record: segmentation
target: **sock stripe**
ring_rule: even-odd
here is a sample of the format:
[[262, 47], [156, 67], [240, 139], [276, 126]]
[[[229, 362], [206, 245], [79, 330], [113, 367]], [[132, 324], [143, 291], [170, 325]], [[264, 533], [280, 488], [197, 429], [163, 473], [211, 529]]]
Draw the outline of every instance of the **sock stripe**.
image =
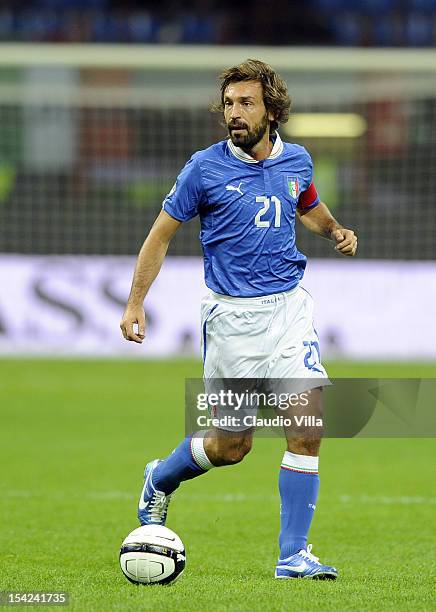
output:
[[191, 454], [194, 460], [201, 469], [208, 471], [213, 465], [210, 461], [205, 452], [203, 443], [204, 437], [202, 436], [195, 435], [191, 437], [190, 446]]
[[298, 472], [307, 473], [312, 473], [317, 474], [319, 465], [319, 456], [302, 455], [290, 452], [291, 451], [285, 451], [282, 461], [281, 466], [285, 469]]
[[307, 468], [301, 468], [293, 466], [283, 465], [282, 463], [281, 468], [282, 469], [295, 472], [310, 474], [318, 474], [318, 470], [317, 469], [311, 470]]

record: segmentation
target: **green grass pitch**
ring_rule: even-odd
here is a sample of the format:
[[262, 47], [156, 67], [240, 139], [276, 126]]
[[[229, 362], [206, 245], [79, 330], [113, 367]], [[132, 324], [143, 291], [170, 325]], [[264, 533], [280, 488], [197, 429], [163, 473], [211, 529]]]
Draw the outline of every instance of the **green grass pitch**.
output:
[[[183, 378], [201, 376], [201, 365], [193, 360], [180, 362], [1, 360], [0, 367], [1, 440], [0, 451], [1, 537], [0, 590], [64, 590], [70, 592], [70, 610], [189, 610], [207, 612], [261, 610], [428, 610], [435, 607], [435, 542], [434, 439], [378, 439], [324, 440], [320, 460], [321, 492], [310, 537], [316, 555], [338, 567], [341, 575], [336, 582], [274, 581], [273, 572], [278, 550], [279, 504], [276, 478], [284, 447], [282, 440], [256, 439], [252, 453], [238, 466], [221, 468], [179, 487], [170, 507], [168, 525], [181, 535], [187, 550], [187, 565], [184, 576], [172, 586], [137, 587], [127, 582], [118, 566], [118, 553], [121, 540], [137, 525], [136, 508], [145, 461], [168, 454], [183, 436]], [[332, 376], [436, 377], [436, 365], [330, 364], [329, 371]]]

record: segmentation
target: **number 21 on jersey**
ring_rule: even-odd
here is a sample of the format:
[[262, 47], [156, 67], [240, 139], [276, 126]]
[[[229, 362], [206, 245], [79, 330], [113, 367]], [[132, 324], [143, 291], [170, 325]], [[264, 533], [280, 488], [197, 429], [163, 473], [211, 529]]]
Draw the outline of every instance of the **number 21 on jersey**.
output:
[[275, 196], [271, 196], [271, 198], [264, 196], [257, 196], [255, 201], [263, 204], [263, 206], [257, 213], [254, 220], [255, 225], [260, 228], [267, 228], [271, 225], [269, 220], [262, 220], [262, 217], [266, 214], [269, 209], [272, 201], [275, 207], [274, 227], [280, 227], [281, 219], [281, 203], [279, 199]]

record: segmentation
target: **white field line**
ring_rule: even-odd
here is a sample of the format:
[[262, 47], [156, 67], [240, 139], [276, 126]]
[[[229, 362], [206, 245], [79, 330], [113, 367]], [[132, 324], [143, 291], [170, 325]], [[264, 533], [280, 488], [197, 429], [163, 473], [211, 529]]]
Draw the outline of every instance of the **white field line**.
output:
[[[0, 493], [0, 498], [19, 498], [62, 499], [68, 496], [69, 499], [84, 499], [101, 501], [122, 500], [136, 500], [138, 496], [135, 492], [130, 492], [117, 490], [81, 492], [76, 495], [72, 495], [61, 490], [48, 492], [25, 489], [4, 491]], [[345, 504], [390, 505], [431, 505], [436, 504], [436, 497], [416, 496], [357, 495], [356, 495], [341, 494], [336, 498], [325, 496], [323, 500], [325, 504], [339, 502]], [[189, 501], [197, 502], [206, 501], [224, 503], [233, 503], [262, 500], [267, 502], [279, 500], [277, 495], [247, 494], [243, 493], [203, 494], [191, 494], [180, 492], [180, 502]]]
[[365, 504], [384, 505], [421, 505], [436, 504], [436, 497], [414, 496], [396, 496], [374, 495], [363, 495], [357, 496], [341, 495], [338, 500], [343, 503]]

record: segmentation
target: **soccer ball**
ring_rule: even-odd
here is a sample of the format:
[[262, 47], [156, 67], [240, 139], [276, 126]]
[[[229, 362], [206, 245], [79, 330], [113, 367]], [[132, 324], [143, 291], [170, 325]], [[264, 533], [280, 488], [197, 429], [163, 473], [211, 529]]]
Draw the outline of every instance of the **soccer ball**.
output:
[[156, 525], [146, 525], [135, 529], [125, 538], [121, 546], [119, 559], [121, 568], [124, 574], [129, 581], [136, 584], [169, 584], [178, 578], [184, 570], [186, 561], [185, 549], [183, 543], [177, 534], [164, 526]]

